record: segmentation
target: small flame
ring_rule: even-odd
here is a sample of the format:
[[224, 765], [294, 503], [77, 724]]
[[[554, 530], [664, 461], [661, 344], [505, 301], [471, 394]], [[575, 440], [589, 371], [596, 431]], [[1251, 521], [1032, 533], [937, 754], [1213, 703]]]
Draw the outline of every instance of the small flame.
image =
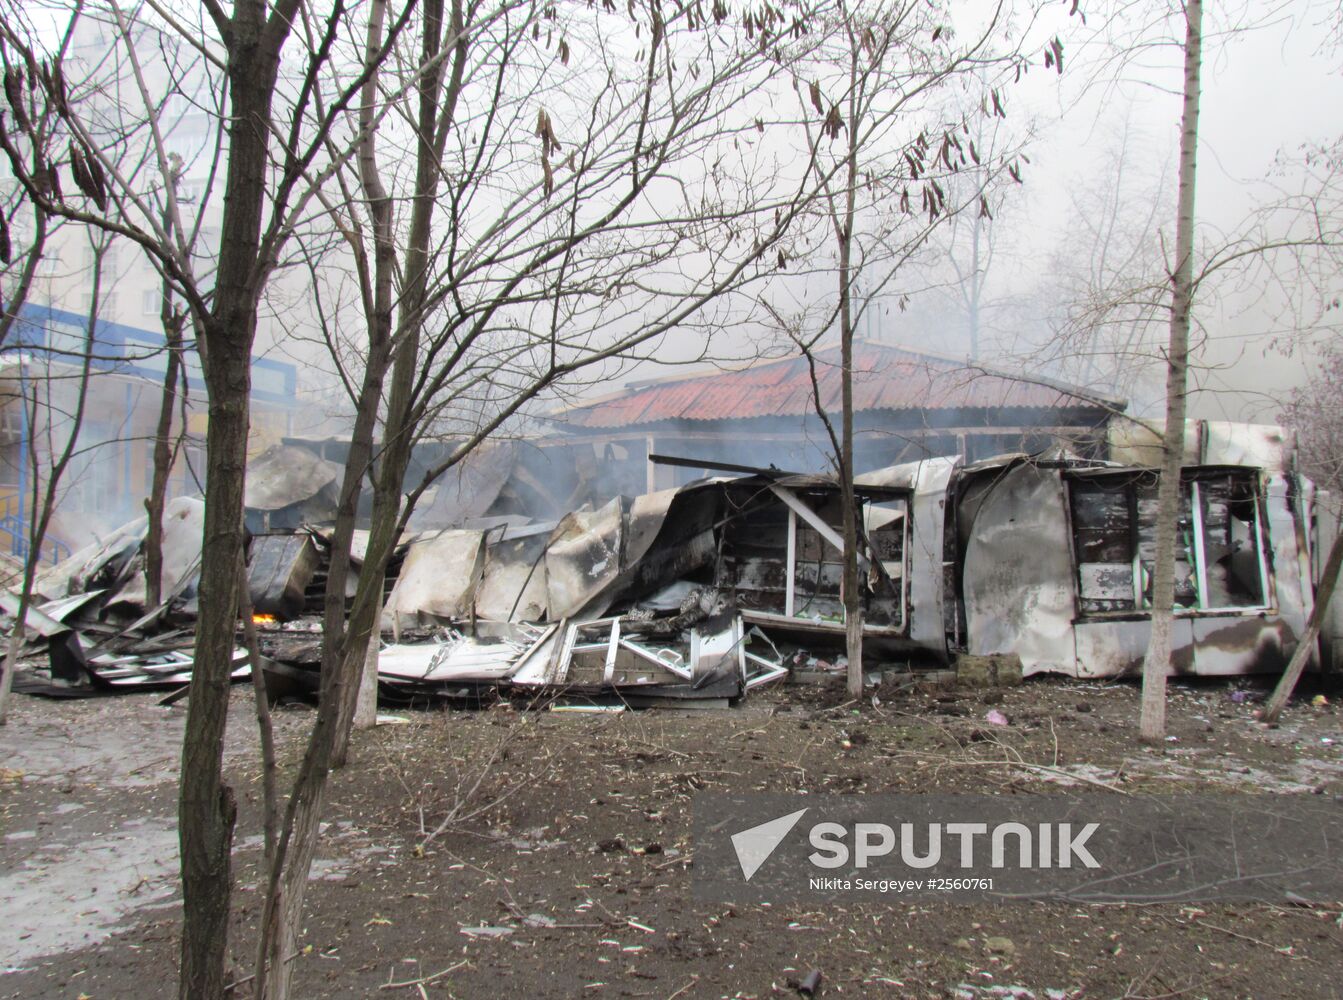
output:
[[253, 614], [252, 618], [253, 624], [274, 624], [277, 620], [275, 616], [270, 614], [259, 614]]

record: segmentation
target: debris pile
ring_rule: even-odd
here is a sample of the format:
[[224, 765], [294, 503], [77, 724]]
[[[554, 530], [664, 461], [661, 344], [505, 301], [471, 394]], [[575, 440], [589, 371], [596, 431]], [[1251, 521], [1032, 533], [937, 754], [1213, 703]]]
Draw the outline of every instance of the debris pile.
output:
[[[702, 479], [674, 489], [580, 506], [551, 520], [533, 520], [513, 508], [510, 491], [522, 465], [488, 449], [439, 485], [427, 507], [436, 517], [414, 519], [385, 572], [378, 669], [382, 697], [398, 703], [434, 697], [472, 701], [508, 691], [637, 705], [730, 703], [755, 686], [793, 676], [843, 672], [842, 491], [834, 478], [722, 466], [734, 476]], [[1046, 670], [1079, 676], [1123, 673], [1146, 645], [1156, 472], [1054, 452], [1039, 456], [1009, 455], [967, 466], [955, 457], [922, 460], [866, 474], [854, 480], [864, 644], [874, 662], [1011, 656], [1020, 675]], [[1177, 661], [1195, 673], [1242, 673], [1281, 667], [1310, 609], [1314, 550], [1304, 523], [1316, 516], [1312, 486], [1294, 473], [1212, 464], [1186, 468], [1181, 485], [1189, 528], [1177, 566]], [[21, 689], [68, 694], [135, 686], [174, 686], [189, 678], [203, 503], [181, 498], [168, 506], [161, 602], [146, 606], [142, 519], [60, 564], [37, 581], [41, 599], [28, 616], [29, 649], [47, 656], [20, 684]], [[247, 484], [248, 588], [271, 694], [311, 695], [318, 688], [323, 610], [331, 555], [331, 518], [340, 466], [312, 451], [284, 444], [252, 463]], [[355, 596], [369, 533], [356, 531], [345, 598]], [[702, 460], [651, 459], [702, 468]]]
[[[148, 525], [144, 517], [122, 527], [106, 539], [77, 552], [35, 578], [33, 598], [24, 620], [26, 669], [16, 672], [14, 686], [17, 691], [55, 696], [78, 696], [116, 691], [176, 688], [190, 680], [193, 658], [195, 618], [204, 505], [198, 498], [172, 499], [164, 508], [163, 557], [159, 603], [151, 605], [147, 598], [144, 543]], [[11, 592], [0, 593], [0, 606], [12, 622], [19, 612], [19, 599]], [[235, 678], [247, 678], [249, 669], [244, 651], [235, 652]]]

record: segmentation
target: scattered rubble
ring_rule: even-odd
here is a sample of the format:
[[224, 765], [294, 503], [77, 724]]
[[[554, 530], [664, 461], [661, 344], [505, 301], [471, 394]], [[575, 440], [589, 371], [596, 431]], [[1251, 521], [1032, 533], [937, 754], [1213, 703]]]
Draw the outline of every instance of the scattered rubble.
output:
[[[1044, 678], [1001, 690], [1000, 708], [1020, 723], [979, 742], [969, 738], [986, 708], [977, 689], [957, 689], [971, 717], [941, 716], [923, 683], [880, 686], [882, 705], [855, 716], [841, 693], [776, 683], [751, 694], [739, 711], [590, 714], [510, 711], [408, 713], [412, 723], [364, 734], [353, 762], [336, 780], [310, 887], [295, 990], [303, 997], [396, 995], [379, 986], [422, 978], [465, 961], [446, 984], [455, 996], [577, 996], [590, 981], [611, 984], [597, 995], [722, 996], [796, 997], [786, 982], [822, 970], [821, 996], [950, 997], [961, 984], [1030, 990], [1036, 997], [1223, 996], [1234, 982], [1237, 996], [1330, 996], [1342, 946], [1338, 906], [1211, 904], [1203, 907], [941, 902], [912, 897], [884, 904], [699, 904], [692, 890], [695, 857], [690, 828], [695, 792], [976, 794], [1037, 795], [1050, 791], [1040, 776], [1085, 760], [1113, 776], [1129, 794], [1224, 790], [1216, 776], [1246, 768], [1244, 793], [1259, 774], [1342, 792], [1338, 743], [1339, 701], [1328, 687], [1329, 707], [1293, 706], [1279, 730], [1261, 730], [1219, 683], [1178, 681], [1170, 686], [1170, 727], [1182, 743], [1147, 753], [1136, 745], [1137, 686]], [[22, 996], [169, 997], [176, 983], [145, 979], [144, 969], [169, 968], [177, 955], [176, 912], [151, 896], [160, 883], [151, 869], [122, 880], [89, 867], [99, 842], [121, 851], [124, 817], [172, 824], [183, 713], [156, 709], [153, 696], [47, 704], [21, 698], [5, 731], [6, 765], [25, 772], [8, 790], [0, 859], [9, 873], [42, 881], [52, 906], [12, 904], [1, 941], [20, 943], [5, 960], [25, 968], [4, 978], [9, 993]], [[253, 789], [257, 737], [248, 690], [234, 691], [226, 766], [235, 788]], [[255, 812], [239, 828], [237, 941], [253, 926], [261, 847]], [[285, 760], [302, 754], [312, 713], [295, 709], [274, 714]], [[484, 773], [472, 810], [496, 801], [498, 805], [416, 849]], [[1124, 762], [1138, 759], [1186, 765], [1191, 773], [1179, 787]], [[172, 864], [169, 849], [149, 837], [132, 855], [118, 855], [117, 874], [146, 850]], [[114, 902], [134, 908], [104, 931], [102, 915], [82, 913]], [[21, 935], [44, 927], [55, 933], [43, 959]], [[511, 927], [505, 938], [465, 937], [461, 927]], [[1017, 951], [1009, 957], [988, 951], [989, 937], [1011, 938]], [[58, 927], [48, 920], [58, 904], [70, 920]], [[607, 839], [624, 849], [596, 850]]]
[[[78, 696], [118, 691], [180, 688], [190, 680], [193, 662], [194, 630], [204, 504], [197, 498], [175, 498], [165, 506], [161, 603], [148, 607], [142, 547], [148, 521], [142, 518], [117, 530], [105, 541], [87, 547], [36, 577], [33, 604], [25, 617], [27, 668], [15, 673], [14, 690], [52, 696]], [[250, 676], [244, 650], [235, 651], [235, 680]], [[0, 595], [0, 605], [12, 618], [18, 612], [18, 598], [9, 593]]]
[[[379, 670], [380, 693], [391, 704], [436, 698], [475, 702], [512, 694], [605, 705], [730, 704], [761, 684], [844, 672], [840, 487], [833, 478], [761, 469], [571, 511], [552, 521], [530, 521], [505, 500], [517, 461], [490, 451], [456, 475], [456, 508], [440, 487], [429, 505], [445, 523], [404, 535], [386, 572]], [[998, 687], [1043, 670], [1086, 677], [1131, 673], [1146, 645], [1155, 473], [1055, 452], [1036, 457], [1009, 455], [966, 466], [956, 457], [914, 462], [858, 476], [861, 594], [867, 648], [875, 664], [953, 665], [962, 684]], [[1316, 509], [1311, 485], [1292, 472], [1207, 463], [1185, 470], [1186, 538], [1177, 586], [1175, 670], [1216, 675], [1274, 670], [1289, 656], [1311, 607]], [[146, 607], [142, 518], [46, 572], [38, 581], [20, 690], [59, 696], [183, 685], [190, 677], [203, 503], [182, 497], [168, 506], [162, 602]], [[338, 465], [308, 448], [286, 443], [261, 455], [247, 474], [248, 586], [273, 697], [315, 694], [331, 532], [317, 521], [331, 517]], [[368, 539], [356, 536], [346, 598], [353, 596]], [[0, 605], [12, 618], [18, 606], [11, 594]], [[984, 721], [1002, 727], [1007, 717], [993, 710]], [[235, 678], [250, 669], [239, 649]]]

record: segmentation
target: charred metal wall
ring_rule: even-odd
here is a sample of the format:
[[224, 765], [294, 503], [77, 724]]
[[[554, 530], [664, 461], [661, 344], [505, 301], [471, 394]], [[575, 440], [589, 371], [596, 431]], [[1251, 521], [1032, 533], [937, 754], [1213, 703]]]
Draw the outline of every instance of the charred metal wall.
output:
[[[1115, 544], [1090, 522], [1077, 523], [1076, 513], [1088, 507], [1070, 502], [1068, 473], [1062, 466], [1019, 462], [992, 478], [977, 503], [963, 559], [960, 579], [967, 626], [967, 651], [974, 655], [1017, 654], [1026, 673], [1053, 672], [1086, 677], [1115, 676], [1139, 670], [1150, 633], [1149, 613], [1143, 609], [1143, 589], [1151, 587], [1143, 572], [1146, 537], [1136, 537], [1123, 555], [1134, 560], [1137, 594], [1125, 580], [1118, 556], [1106, 553]], [[1309, 520], [1309, 493], [1295, 477], [1242, 470], [1258, 490], [1255, 530], [1262, 532], [1264, 594], [1211, 579], [1211, 569], [1227, 572], [1233, 557], [1258, 559], [1259, 553], [1227, 545], [1216, 550], [1209, 539], [1231, 535], [1229, 508], [1247, 501], [1228, 490], [1224, 498], [1209, 485], [1202, 500], [1200, 530], [1182, 526], [1190, 535], [1188, 563], [1177, 570], [1185, 584], [1174, 626], [1172, 668], [1175, 673], [1222, 675], [1281, 670], [1303, 631], [1313, 594], [1303, 541]], [[1190, 481], [1218, 484], [1226, 470], [1188, 470]], [[1153, 515], [1137, 506], [1148, 501], [1140, 489], [1130, 496], [1136, 525]], [[1131, 474], [1124, 470], [1106, 470], [1111, 479]], [[1226, 607], [1246, 600], [1258, 606]]]

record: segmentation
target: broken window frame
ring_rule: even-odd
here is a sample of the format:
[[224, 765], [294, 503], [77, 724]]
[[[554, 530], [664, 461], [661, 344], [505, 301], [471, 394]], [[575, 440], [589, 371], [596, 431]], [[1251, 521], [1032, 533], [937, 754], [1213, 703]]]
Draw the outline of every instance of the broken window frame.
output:
[[[1191, 502], [1196, 528], [1195, 540], [1200, 600], [1200, 605], [1205, 611], [1256, 612], [1274, 608], [1274, 583], [1269, 548], [1271, 541], [1265, 529], [1267, 513], [1260, 475], [1256, 469], [1252, 474], [1241, 476], [1243, 484], [1249, 486], [1249, 498], [1253, 504], [1252, 540], [1254, 545], [1258, 572], [1258, 583], [1261, 600], [1256, 604], [1204, 606], [1208, 592], [1208, 568], [1205, 552], [1208, 536], [1204, 520], [1203, 487], [1216, 478], [1225, 475], [1229, 478], [1237, 477], [1237, 473], [1228, 471], [1204, 473], [1200, 478], [1190, 478]], [[1228, 501], [1228, 516], [1235, 516], [1230, 513]]]
[[[1184, 547], [1194, 586], [1194, 603], [1190, 605], [1177, 604], [1173, 611], [1177, 617], [1254, 614], [1275, 610], [1275, 585], [1269, 553], [1270, 539], [1265, 529], [1267, 514], [1259, 469], [1216, 467], [1195, 467], [1183, 469], [1181, 501], [1187, 506], [1192, 544]], [[1137, 481], [1134, 470], [1116, 470], [1112, 473], [1065, 474], [1066, 515], [1076, 594], [1076, 614], [1079, 619], [1146, 618], [1151, 615], [1151, 604], [1145, 591], [1149, 572], [1141, 557], [1138, 538], [1137, 501]], [[1129, 561], [1132, 586], [1132, 607], [1106, 610], [1083, 608], [1083, 565], [1080, 551], [1074, 492], [1079, 482], [1094, 482], [1105, 479], [1126, 480], [1116, 492], [1123, 494], [1127, 507], [1131, 554]], [[1207, 483], [1223, 477], [1239, 480], [1246, 487], [1253, 502], [1252, 540], [1256, 548], [1260, 602], [1252, 604], [1227, 604], [1209, 605], [1209, 582], [1206, 550], [1207, 540], [1204, 507], [1204, 488]], [[1158, 476], [1154, 470], [1144, 470], [1147, 474]]]
[[600, 652], [603, 656], [603, 670], [600, 687], [633, 687], [657, 685], [666, 681], [620, 679], [616, 677], [618, 653], [623, 649], [639, 660], [648, 662], [650, 670], [662, 670], [685, 682], [693, 681], [698, 654], [698, 634], [692, 630], [690, 637], [690, 656], [672, 659], [658, 655], [657, 650], [629, 636], [638, 632], [619, 616], [582, 621], [566, 622], [554, 672], [548, 672], [547, 682], [556, 685], [573, 683], [570, 672], [575, 654]]
[[[872, 541], [872, 535], [877, 529], [871, 524], [873, 511], [898, 502], [901, 508], [898, 519], [900, 523], [900, 548], [898, 594], [899, 620], [894, 623], [876, 626], [902, 634], [907, 631], [909, 622], [909, 595], [910, 547], [912, 543], [911, 495], [899, 495], [890, 497], [869, 497], [861, 500], [859, 522], [861, 536], [860, 541], [867, 548], [870, 559], [882, 566], [883, 574], [889, 583], [895, 583], [888, 568], [889, 561], [882, 560]], [[865, 621], [870, 610], [870, 606], [865, 612]]]
[[[837, 552], [842, 552], [843, 542], [838, 530], [831, 525], [799, 495], [802, 490], [775, 482], [768, 487], [769, 491], [787, 507], [786, 551], [784, 558], [784, 613], [755, 609], [741, 609], [742, 615], [747, 621], [826, 631], [844, 628], [844, 620], [809, 619], [797, 616], [796, 597], [796, 581], [799, 521], [815, 530], [824, 542]], [[904, 508], [899, 518], [901, 535], [899, 580], [891, 579], [898, 589], [899, 618], [895, 623], [876, 625], [865, 622], [864, 631], [880, 635], [904, 635], [909, 625], [909, 579], [912, 493], [906, 489], [876, 492], [862, 491], [858, 493], [860, 536], [859, 568], [860, 574], [869, 570], [876, 555], [871, 548], [868, 530], [871, 507], [899, 502]]]
[[[784, 657], [772, 640], [758, 626], [752, 626], [749, 630], [744, 632], [741, 641], [743, 687], [747, 690], [785, 678], [789, 673], [789, 669], [784, 663]], [[773, 653], [773, 659], [753, 652], [749, 647], [752, 640], [757, 638], [763, 641]], [[741, 631], [740, 621], [737, 629]]]

